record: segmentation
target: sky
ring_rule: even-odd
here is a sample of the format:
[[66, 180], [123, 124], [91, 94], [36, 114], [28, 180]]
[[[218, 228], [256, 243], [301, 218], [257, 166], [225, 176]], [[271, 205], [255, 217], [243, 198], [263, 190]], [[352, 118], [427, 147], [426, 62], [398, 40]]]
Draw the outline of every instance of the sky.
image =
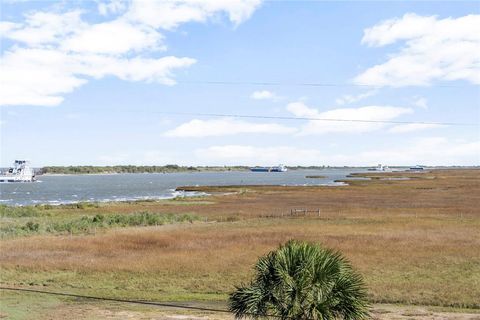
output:
[[[478, 2], [414, 1], [341, 1], [186, 0], [182, 1], [113, 0], [109, 1], [27, 1], [1, 0], [0, 119], [0, 166], [8, 166], [16, 159], [29, 159], [35, 167], [50, 165], [111, 165], [122, 164], [145, 165], [324, 165], [337, 166], [410, 165], [480, 165], [480, 6]], [[411, 122], [401, 123], [315, 121], [304, 118], [316, 118]], [[253, 115], [294, 119], [238, 118], [230, 115]], [[459, 123], [463, 125], [418, 124], [418, 122]], [[196, 113], [228, 115], [224, 116], [192, 115]]]

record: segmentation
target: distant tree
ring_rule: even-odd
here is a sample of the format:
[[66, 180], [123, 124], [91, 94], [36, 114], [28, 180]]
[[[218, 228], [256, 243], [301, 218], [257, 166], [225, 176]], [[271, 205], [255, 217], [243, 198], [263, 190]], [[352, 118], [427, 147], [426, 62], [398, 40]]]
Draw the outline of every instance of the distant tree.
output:
[[320, 245], [294, 241], [293, 240], [260, 258], [255, 267], [255, 276], [249, 285], [237, 287], [235, 291], [229, 297], [229, 308], [237, 318], [265, 318], [273, 316], [283, 319], [345, 319], [352, 320], [369, 318], [366, 287], [361, 276], [353, 270], [349, 262], [338, 252], [324, 248]]

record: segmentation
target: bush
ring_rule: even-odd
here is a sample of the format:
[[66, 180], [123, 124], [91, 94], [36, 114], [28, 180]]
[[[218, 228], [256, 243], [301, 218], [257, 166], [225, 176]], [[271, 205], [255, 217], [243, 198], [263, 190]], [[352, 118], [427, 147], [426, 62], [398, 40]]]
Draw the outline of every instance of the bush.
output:
[[38, 232], [40, 227], [39, 223], [35, 223], [31, 221], [30, 221], [26, 223], [25, 226], [22, 227], [23, 230], [30, 232]]
[[99, 223], [101, 224], [104, 220], [105, 217], [101, 214], [98, 214], [94, 216], [92, 220], [93, 223]]

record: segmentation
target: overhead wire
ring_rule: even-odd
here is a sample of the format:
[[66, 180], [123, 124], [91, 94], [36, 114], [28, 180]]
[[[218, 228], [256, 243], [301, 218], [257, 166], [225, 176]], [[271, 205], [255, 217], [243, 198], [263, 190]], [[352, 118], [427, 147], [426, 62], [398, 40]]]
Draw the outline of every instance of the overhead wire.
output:
[[[287, 82], [265, 81], [221, 81], [199, 80], [177, 80], [176, 82], [177, 84], [212, 85], [240, 85], [263, 86], [290, 86], [313, 87], [356, 87], [375, 88], [379, 88], [386, 87], [383, 85], [366, 84], [358, 83], [340, 83], [318, 82]], [[438, 84], [427, 85], [429, 87], [456, 88], [473, 87], [476, 85], [460, 85]]]
[[0, 287], [0, 290], [16, 291], [43, 294], [77, 298], [78, 298], [107, 301], [123, 303], [127, 303], [136, 304], [157, 306], [166, 307], [185, 309], [216, 312], [231, 313], [229, 310], [212, 308], [190, 306], [170, 303], [166, 303], [151, 301], [147, 301], [124, 299], [114, 298], [84, 295], [70, 293], [39, 290], [34, 289], [20, 288], [4, 287]]
[[[89, 299], [93, 300], [135, 304], [144, 305], [163, 307], [183, 309], [212, 312], [225, 313], [232, 313], [230, 310], [213, 308], [192, 306], [176, 304], [172, 303], [167, 303], [151, 301], [146, 301], [126, 299], [103, 297], [87, 295], [83, 295], [70, 293], [49, 291], [33, 289], [5, 287], [1, 286], [0, 290], [2, 290], [33, 293], [40, 294], [44, 294], [67, 297], [85, 299]], [[277, 318], [286, 318], [276, 315], [267, 314], [266, 317]], [[256, 316], [251, 313], [247, 313], [246, 315]], [[291, 319], [288, 316], [287, 319]]]
[[116, 111], [119, 112], [145, 113], [169, 115], [188, 116], [211, 117], [234, 118], [270, 119], [275, 120], [293, 120], [314, 121], [337, 122], [348, 122], [371, 123], [403, 124], [414, 124], [433, 125], [456, 126], [476, 126], [480, 125], [479, 123], [453, 122], [420, 121], [408, 121], [386, 120], [351, 119], [339, 118], [302, 117], [284, 116], [268, 116], [262, 115], [240, 114], [216, 113], [181, 112], [159, 111]]

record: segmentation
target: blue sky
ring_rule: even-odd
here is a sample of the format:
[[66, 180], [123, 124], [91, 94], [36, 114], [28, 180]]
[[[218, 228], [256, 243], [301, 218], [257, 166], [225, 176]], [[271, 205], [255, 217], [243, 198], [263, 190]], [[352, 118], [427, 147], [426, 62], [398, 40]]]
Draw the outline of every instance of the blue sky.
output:
[[[1, 166], [7, 166], [17, 158], [29, 158], [35, 166], [88, 164], [97, 165], [123, 164], [242, 165], [375, 165], [380, 162], [389, 165], [480, 165], [480, 54], [480, 10], [477, 2], [399, 2], [231, 1], [128, 1], [2, 2], [0, 29], [2, 33], [0, 87]], [[162, 112], [241, 114], [287, 117], [313, 117], [343, 119], [477, 123], [473, 126], [452, 126], [405, 124], [381, 124], [167, 115]], [[298, 83], [329, 83], [337, 86], [318, 87], [302, 86]], [[226, 81], [238, 84], [213, 85], [203, 82]], [[280, 85], [253, 85], [252, 82], [274, 82]]]

